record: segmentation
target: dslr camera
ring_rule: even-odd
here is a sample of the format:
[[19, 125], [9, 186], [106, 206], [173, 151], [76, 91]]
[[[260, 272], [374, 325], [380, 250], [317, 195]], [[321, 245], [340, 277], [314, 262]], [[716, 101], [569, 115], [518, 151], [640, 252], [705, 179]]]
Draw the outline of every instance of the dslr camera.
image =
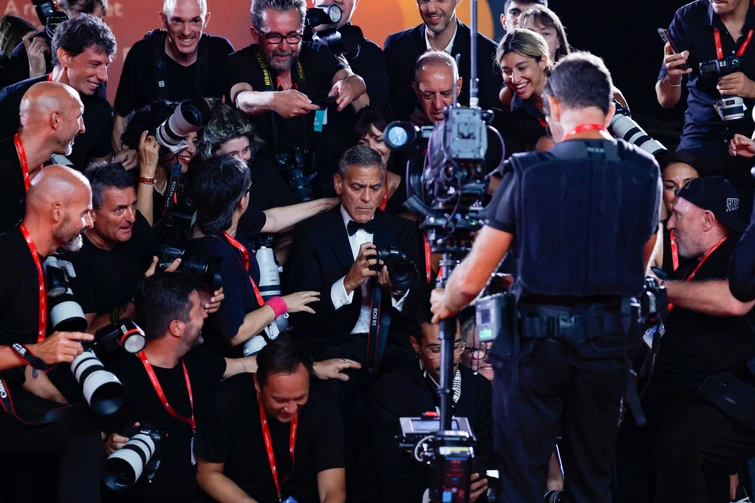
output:
[[342, 17], [342, 10], [337, 4], [327, 6], [315, 7], [307, 9], [304, 22], [306, 31], [311, 33], [316, 28], [323, 25], [334, 25], [340, 22]]
[[310, 151], [296, 148], [291, 152], [285, 152], [277, 154], [275, 158], [278, 170], [286, 181], [289, 188], [292, 192], [296, 203], [312, 201], [314, 198], [310, 177], [306, 174], [309, 172], [308, 166], [310, 163]]
[[134, 485], [144, 472], [148, 480], [152, 480], [160, 466], [160, 446], [165, 434], [152, 425], [146, 424], [140, 428], [136, 428], [132, 425], [125, 427], [119, 434], [130, 439], [123, 448], [116, 451], [106, 459], [103, 469], [103, 480], [106, 486], [114, 491], [122, 491]]
[[654, 156], [659, 152], [666, 150], [665, 146], [650, 136], [632, 117], [629, 109], [614, 99], [615, 113], [609, 125], [609, 129], [614, 137], [622, 139], [629, 143], [634, 145], [650, 154]]
[[[699, 70], [701, 78], [719, 78], [738, 71], [741, 64], [741, 58], [735, 55], [730, 55], [724, 58], [699, 63]], [[747, 109], [742, 98], [737, 96], [726, 96], [714, 103], [714, 107], [723, 121], [730, 121], [742, 119]]]
[[[395, 247], [386, 250], [378, 251], [377, 259], [382, 262], [387, 267], [390, 280], [394, 287], [398, 290], [407, 290], [418, 274], [415, 266], [402, 251]], [[379, 263], [371, 266], [371, 270], [379, 272], [383, 266]]]
[[45, 28], [42, 36], [46, 39], [48, 43], [51, 43], [54, 33], [58, 26], [69, 19], [68, 15], [64, 12], [58, 9], [56, 2], [52, 0], [32, 0], [37, 15], [40, 22]]
[[71, 263], [53, 254], [44, 261], [46, 291], [47, 293], [50, 325], [54, 331], [83, 331], [87, 329], [88, 324], [81, 307], [76, 301], [70, 285], [70, 278], [76, 278], [75, 271]]
[[222, 287], [222, 277], [220, 273], [222, 264], [222, 258], [212, 259], [206, 259], [194, 256], [186, 256], [185, 251], [178, 248], [167, 246], [162, 246], [159, 261], [157, 267], [158, 271], [165, 271], [176, 259], [181, 258], [179, 269], [190, 272], [200, 283], [210, 286], [213, 291]]

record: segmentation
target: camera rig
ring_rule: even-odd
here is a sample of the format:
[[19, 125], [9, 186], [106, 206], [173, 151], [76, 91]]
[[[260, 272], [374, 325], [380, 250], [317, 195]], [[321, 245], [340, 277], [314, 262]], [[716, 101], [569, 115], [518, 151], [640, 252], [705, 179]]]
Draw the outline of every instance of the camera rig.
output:
[[[404, 206], [421, 217], [421, 226], [432, 253], [442, 254], [441, 271], [436, 283], [440, 287], [445, 285], [454, 268], [470, 252], [474, 234], [482, 227], [486, 215], [483, 203], [488, 185], [485, 155], [488, 147], [488, 131], [498, 132], [488, 126], [493, 114], [478, 107], [477, 57], [477, 0], [471, 0], [471, 54], [470, 107], [458, 107], [455, 96], [453, 106], [445, 108], [443, 115], [444, 119], [433, 127], [417, 127], [409, 123], [397, 121], [388, 125], [384, 132], [385, 143], [393, 150], [415, 149], [407, 165], [407, 200]], [[418, 422], [419, 418], [402, 418], [403, 447], [411, 446], [416, 458], [432, 466], [435, 473], [430, 491], [430, 503], [467, 503], [469, 499], [469, 487], [475, 440], [469, 429], [452, 429], [451, 402], [451, 372], [453, 364], [453, 346], [457, 321], [455, 317], [440, 321], [441, 361], [440, 385], [437, 391], [440, 399], [440, 415], [419, 438], [403, 427]], [[422, 151], [426, 151], [421, 167], [418, 158]], [[456, 423], [464, 418], [454, 418]]]

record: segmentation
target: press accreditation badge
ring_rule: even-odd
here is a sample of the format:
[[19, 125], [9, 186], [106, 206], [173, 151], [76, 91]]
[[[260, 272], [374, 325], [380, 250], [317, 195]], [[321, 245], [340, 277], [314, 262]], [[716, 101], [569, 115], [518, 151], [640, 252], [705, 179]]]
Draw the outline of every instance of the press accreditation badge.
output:
[[195, 436], [193, 435], [190, 442], [190, 460], [193, 466], [197, 464], [194, 450], [194, 444]]

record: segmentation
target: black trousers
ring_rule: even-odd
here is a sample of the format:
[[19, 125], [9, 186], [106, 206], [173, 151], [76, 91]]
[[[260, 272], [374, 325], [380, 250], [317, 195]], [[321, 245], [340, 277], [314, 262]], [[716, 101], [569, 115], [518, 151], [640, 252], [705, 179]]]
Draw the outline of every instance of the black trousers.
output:
[[[36, 487], [48, 487], [55, 482], [54, 474], [37, 468], [52, 456], [60, 459], [57, 475], [57, 502], [62, 503], [89, 502], [98, 503], [101, 499], [101, 482], [102, 468], [105, 456], [100, 430], [91, 411], [82, 405], [71, 409], [64, 418], [44, 426], [29, 426], [4, 413], [0, 414], [0, 456], [4, 470], [4, 475], [13, 474], [13, 480], [3, 480], [2, 495], [9, 494], [5, 490], [13, 486], [17, 493], [7, 502], [28, 503], [38, 501], [32, 490]], [[0, 495], [0, 501], [7, 501]]]
[[639, 429], [630, 421], [622, 425], [617, 454], [617, 478], [616, 503], [683, 501], [687, 503], [727, 503], [729, 499], [729, 475], [735, 473], [737, 468], [755, 455], [755, 430], [739, 431], [723, 413], [708, 403], [691, 397], [688, 404], [678, 408], [674, 414], [663, 413], [663, 421], [651, 421], [658, 413], [647, 406], [650, 423], [644, 428]]
[[617, 435], [621, 399], [625, 391], [626, 376], [623, 362], [619, 360], [585, 361], [579, 359], [566, 344], [552, 339], [534, 341], [532, 353], [523, 361], [509, 360], [497, 360], [493, 390], [494, 438], [495, 450], [501, 461], [501, 492], [504, 502], [541, 503], [545, 492], [549, 461], [559, 434], [562, 438], [561, 451], [566, 479], [565, 488], [574, 503], [598, 503], [610, 501], [610, 486], [612, 475], [614, 445]]

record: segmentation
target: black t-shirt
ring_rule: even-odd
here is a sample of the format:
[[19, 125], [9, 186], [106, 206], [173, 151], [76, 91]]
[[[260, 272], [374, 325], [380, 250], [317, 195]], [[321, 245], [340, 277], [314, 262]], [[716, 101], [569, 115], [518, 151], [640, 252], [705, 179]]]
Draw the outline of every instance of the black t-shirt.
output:
[[272, 208], [291, 205], [295, 203], [293, 195], [286, 182], [278, 171], [274, 164], [267, 159], [263, 157], [258, 159], [254, 159], [250, 164], [252, 179], [252, 185], [250, 193], [250, 208], [262, 211]]
[[[224, 474], [255, 500], [261, 502], [272, 502], [278, 500], [261, 428], [260, 413], [252, 374], [240, 374], [224, 382], [218, 394], [216, 408], [209, 409], [199, 429], [195, 450], [197, 456], [205, 461], [215, 463], [225, 463]], [[327, 470], [344, 467], [344, 448], [342, 423], [339, 407], [334, 403], [313, 383], [307, 404], [300, 410], [294, 453], [295, 465], [289, 452], [290, 434], [290, 423], [281, 423], [268, 415], [268, 421], [280, 486], [282, 499], [292, 496], [299, 503], [319, 503], [317, 483], [317, 473]]]
[[[110, 432], [120, 433], [124, 426], [138, 422], [143, 426], [149, 422], [164, 433], [160, 446], [161, 466], [152, 482], [148, 483], [143, 476], [132, 489], [121, 493], [123, 499], [113, 497], [113, 501], [165, 502], [185, 502], [197, 494], [195, 466], [191, 462], [192, 429], [189, 423], [173, 417], [164, 407], [151, 383], [145, 367], [137, 356], [122, 351], [108, 367], [123, 383], [126, 393], [125, 403], [115, 415], [108, 419]], [[205, 410], [213, 406], [212, 396], [226, 369], [225, 360], [200, 345], [192, 350], [183, 357], [191, 385], [195, 419], [201, 421]], [[191, 408], [183, 368], [181, 362], [171, 369], [152, 366], [168, 402], [177, 414], [186, 418], [191, 417]], [[108, 490], [108, 496], [114, 496]]]
[[[220, 77], [223, 61], [234, 50], [227, 38], [206, 34], [202, 35], [199, 48], [198, 61], [189, 66], [183, 66], [164, 54], [165, 31], [155, 30], [133, 45], [125, 60], [114, 104], [115, 112], [124, 117], [128, 116], [132, 111], [148, 104], [161, 97], [169, 101], [180, 101], [191, 96], [198, 95], [205, 97], [221, 97], [224, 91]], [[161, 87], [157, 81], [155, 56], [156, 50], [155, 43], [159, 46], [158, 52], [165, 63], [165, 79]], [[199, 60], [204, 52], [206, 59], [204, 77], [199, 74]]]
[[[112, 117], [112, 109], [107, 101], [97, 95], [85, 95], [80, 93], [80, 97], [84, 107], [84, 113], [83, 118], [86, 131], [75, 138], [72, 154], [67, 157], [76, 169], [83, 171], [88, 165], [91, 158], [103, 157], [111, 153]], [[26, 91], [36, 83], [47, 81], [48, 75], [29, 79], [7, 87], [0, 91], [0, 137], [11, 136], [16, 133], [20, 124], [19, 112], [22, 99]]]
[[[328, 130], [326, 125], [319, 134], [314, 131], [315, 112], [302, 117], [285, 119], [275, 113], [275, 126], [278, 132], [278, 145], [276, 145], [273, 124], [273, 112], [254, 117], [257, 132], [266, 143], [261, 155], [273, 161], [277, 152], [290, 152], [295, 148], [306, 149], [318, 156], [327, 156], [328, 152], [327, 145], [324, 145]], [[303, 42], [299, 58], [304, 75], [304, 80], [298, 74], [297, 64], [292, 67], [292, 78], [299, 91], [306, 95], [313, 101], [326, 98], [331, 88], [334, 75], [344, 67], [328, 48], [321, 44], [312, 42]], [[233, 86], [240, 83], [247, 83], [256, 91], [266, 91], [264, 74], [257, 57], [257, 45], [251, 45], [233, 53], [224, 61], [223, 70], [227, 102], [231, 104], [230, 91]], [[328, 114], [338, 113], [332, 105], [328, 110]], [[271, 68], [271, 77], [276, 84], [276, 73]]]
[[191, 255], [210, 259], [221, 259], [221, 273], [225, 298], [217, 312], [210, 314], [203, 327], [203, 332], [206, 345], [219, 354], [229, 357], [243, 357], [243, 344], [233, 347], [227, 342], [235, 336], [243, 323], [245, 315], [260, 307], [249, 277], [259, 286], [260, 269], [252, 249], [242, 236], [237, 235], [236, 239], [248, 250], [250, 258], [250, 270], [247, 272], [240, 252], [230, 244], [225, 235], [219, 236], [206, 236], [188, 241], [186, 248]]
[[25, 214], [24, 203], [26, 192], [21, 166], [12, 136], [0, 141], [0, 161], [2, 165], [0, 172], [0, 233], [6, 232], [19, 223]]
[[85, 235], [82, 250], [72, 253], [66, 251], [65, 256], [73, 264], [77, 276], [71, 280], [71, 286], [75, 297], [85, 313], [104, 314], [132, 299], [137, 283], [142, 279], [154, 256], [159, 255], [152, 230], [144, 217], [137, 212], [130, 241], [120, 243], [112, 250], [104, 250], [96, 247]]
[[[745, 362], [755, 354], [755, 335], [752, 328], [753, 314], [737, 317], [721, 317], [700, 313], [676, 306], [671, 310], [665, 323], [666, 332], [662, 339], [655, 374], [662, 387], [677, 396], [689, 399], [707, 377], [726, 372], [745, 378], [748, 374]], [[727, 278], [729, 262], [740, 236], [735, 234], [731, 236], [704, 262], [691, 281], [695, 282]], [[680, 267], [671, 275], [672, 279], [681, 280], [689, 275], [700, 262], [696, 261], [687, 267]]]
[[518, 95], [514, 95], [512, 99], [510, 115], [502, 133], [506, 141], [507, 152], [510, 154], [517, 152], [522, 152], [534, 150], [539, 139], [546, 135], [546, 129], [545, 116], [534, 104], [531, 100], [522, 100]]

